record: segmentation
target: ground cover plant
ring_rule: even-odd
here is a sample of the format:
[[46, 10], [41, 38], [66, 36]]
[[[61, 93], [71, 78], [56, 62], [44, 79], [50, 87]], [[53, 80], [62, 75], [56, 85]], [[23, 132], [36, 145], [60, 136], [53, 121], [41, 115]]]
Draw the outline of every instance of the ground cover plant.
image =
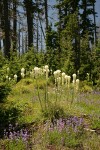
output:
[[[20, 74], [14, 74], [12, 79], [11, 77], [5, 74], [5, 78], [4, 80], [6, 84], [4, 84], [2, 90], [0, 91], [2, 94], [2, 101], [0, 101], [0, 150], [26, 150], [24, 149], [32, 150], [36, 149], [37, 150], [86, 150], [88, 149], [91, 150], [95, 150], [99, 149], [100, 145], [100, 91], [95, 89], [92, 85], [88, 80], [88, 75], [87, 75], [87, 80], [83, 82], [79, 80], [78, 75], [74, 73], [70, 76], [60, 70], [56, 70], [54, 71], [50, 70], [48, 65], [40, 67], [33, 67], [33, 69], [27, 72], [25, 68], [20, 68]], [[10, 68], [7, 67], [8, 72]]]

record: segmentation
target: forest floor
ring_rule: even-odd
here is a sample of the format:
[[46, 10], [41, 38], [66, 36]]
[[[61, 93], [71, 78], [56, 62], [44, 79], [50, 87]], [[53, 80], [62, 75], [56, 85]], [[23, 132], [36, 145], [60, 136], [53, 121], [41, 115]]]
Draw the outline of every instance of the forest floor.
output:
[[[7, 98], [6, 102], [0, 105], [5, 111], [6, 116], [3, 116], [3, 121], [1, 127], [1, 134], [3, 135], [0, 141], [0, 150], [40, 150], [100, 150], [100, 91], [95, 91], [91, 89], [93, 88], [88, 87], [89, 89], [88, 91], [84, 91], [80, 90], [79, 92], [74, 92], [72, 87], [69, 91], [65, 86], [61, 86], [57, 90], [54, 84], [50, 82], [46, 86], [45, 80], [38, 79], [37, 82], [35, 80], [28, 78], [21, 80], [17, 83], [12, 86], [12, 90]], [[0, 112], [0, 117], [3, 114]], [[7, 116], [8, 113], [8, 118]]]

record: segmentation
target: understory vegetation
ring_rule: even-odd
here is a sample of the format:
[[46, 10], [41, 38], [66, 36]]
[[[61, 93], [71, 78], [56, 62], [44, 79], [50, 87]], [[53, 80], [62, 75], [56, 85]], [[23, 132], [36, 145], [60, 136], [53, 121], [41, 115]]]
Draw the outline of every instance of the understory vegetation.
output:
[[2, 58], [1, 68], [0, 73], [0, 132], [0, 150], [35, 150], [33, 149], [40, 150], [95, 150], [99, 149], [100, 145], [100, 91], [99, 87], [100, 83], [99, 79], [96, 79], [96, 83], [94, 86], [92, 81], [88, 72], [83, 76], [85, 76], [84, 80], [80, 80], [80, 72], [73, 72], [73, 74], [67, 74], [67, 72], [63, 70], [53, 70], [47, 65], [40, 65], [36, 66], [34, 61], [32, 65], [32, 60], [26, 63], [25, 58], [17, 59], [13, 55], [13, 59], [9, 61]]

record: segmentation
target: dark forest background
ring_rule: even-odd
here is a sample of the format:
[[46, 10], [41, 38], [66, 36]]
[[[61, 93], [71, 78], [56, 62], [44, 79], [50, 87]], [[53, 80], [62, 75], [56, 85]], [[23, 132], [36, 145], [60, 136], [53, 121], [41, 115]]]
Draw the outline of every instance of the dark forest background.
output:
[[[50, 5], [50, 1], [46, 0], [1, 0], [0, 3], [0, 52], [1, 50], [0, 57], [0, 64], [1, 72], [0, 70], [1, 77], [4, 72], [3, 70], [9, 66], [11, 69], [12, 74], [14, 73], [18, 74], [21, 67], [25, 67], [27, 70], [31, 69], [35, 66], [41, 66], [47, 63], [52, 70], [60, 69], [70, 75], [73, 73], [79, 74], [80, 79], [83, 80], [86, 78], [86, 74], [89, 73], [91, 82], [92, 80], [95, 85], [100, 76], [99, 72], [100, 68], [100, 53], [99, 28], [96, 24], [96, 16], [98, 15], [95, 9], [96, 0], [55, 0], [55, 5]], [[52, 12], [54, 12], [54, 17], [52, 16]]]

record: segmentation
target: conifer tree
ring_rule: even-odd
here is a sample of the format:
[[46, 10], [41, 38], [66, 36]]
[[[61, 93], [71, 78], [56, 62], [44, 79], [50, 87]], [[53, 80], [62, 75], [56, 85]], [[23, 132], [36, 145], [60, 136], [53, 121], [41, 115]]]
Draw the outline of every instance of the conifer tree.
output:
[[[81, 7], [82, 13], [80, 14], [81, 20], [80, 26], [81, 28], [81, 35], [83, 38], [88, 31], [89, 39], [89, 40], [91, 43], [92, 45], [94, 42], [94, 34], [96, 39], [96, 27], [95, 16], [95, 12], [96, 14], [94, 7], [96, 1], [94, 0], [81, 0], [80, 9]], [[91, 14], [94, 18], [94, 23], [93, 21], [91, 17], [90, 18]]]
[[33, 44], [33, 15], [35, 14], [33, 14], [35, 10], [34, 11], [33, 1], [31, 0], [24, 0], [25, 7], [26, 9], [27, 21], [28, 35], [28, 48], [30, 48]]

